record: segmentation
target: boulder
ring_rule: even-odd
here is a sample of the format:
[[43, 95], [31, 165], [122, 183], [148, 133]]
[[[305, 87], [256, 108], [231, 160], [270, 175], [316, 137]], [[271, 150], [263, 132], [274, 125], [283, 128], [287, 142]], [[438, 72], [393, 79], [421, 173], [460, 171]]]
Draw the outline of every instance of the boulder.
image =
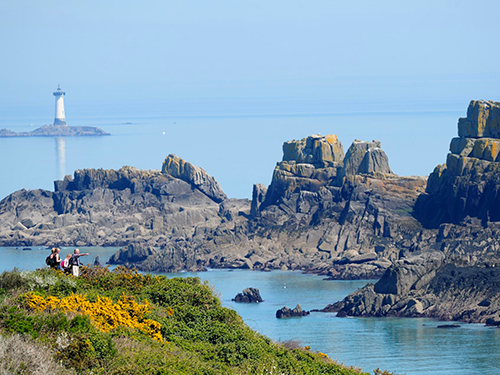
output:
[[163, 162], [162, 173], [163, 173], [182, 180], [191, 184], [216, 202], [219, 203], [227, 199], [227, 197], [216, 180], [202, 169], [170, 153]]
[[381, 148], [381, 142], [374, 140], [371, 142], [355, 140], [349, 148], [344, 159], [344, 171], [345, 175], [368, 174], [393, 174], [389, 166], [388, 158], [384, 151]]
[[416, 256], [400, 260], [396, 262], [390, 267], [386, 271], [379, 281], [375, 284], [374, 289], [375, 293], [390, 294], [396, 294], [400, 295], [407, 294], [412, 289], [428, 284], [435, 275], [437, 270], [442, 266], [445, 257], [443, 253], [439, 252], [429, 252]]
[[258, 289], [250, 287], [243, 290], [242, 293], [239, 293], [231, 300], [240, 303], [258, 303], [263, 302], [263, 300]]
[[109, 264], [122, 264], [142, 262], [143, 261], [150, 256], [157, 253], [157, 251], [154, 247], [142, 245], [136, 243], [132, 243], [124, 247], [116, 253], [111, 256], [109, 260]]

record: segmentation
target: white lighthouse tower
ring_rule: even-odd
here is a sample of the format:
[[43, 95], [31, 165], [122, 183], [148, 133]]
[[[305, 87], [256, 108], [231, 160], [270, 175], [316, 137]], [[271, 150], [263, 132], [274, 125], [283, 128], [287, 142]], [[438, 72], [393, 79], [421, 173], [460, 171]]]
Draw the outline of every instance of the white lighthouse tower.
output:
[[55, 114], [54, 125], [66, 125], [64, 105], [64, 97], [65, 93], [61, 89], [59, 84], [57, 89], [53, 94], [55, 97]]

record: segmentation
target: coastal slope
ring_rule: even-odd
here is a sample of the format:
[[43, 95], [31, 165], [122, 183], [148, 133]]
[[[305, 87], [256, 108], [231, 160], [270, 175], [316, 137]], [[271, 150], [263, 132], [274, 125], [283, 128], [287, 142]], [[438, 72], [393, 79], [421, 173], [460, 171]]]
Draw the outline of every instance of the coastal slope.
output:
[[0, 367], [3, 373], [30, 374], [190, 374], [311, 374], [364, 375], [369, 374], [337, 364], [322, 353], [303, 348], [296, 344], [276, 343], [249, 328], [234, 310], [223, 307], [209, 285], [203, 283], [197, 278], [173, 278], [143, 274], [120, 267], [112, 271], [102, 267], [85, 267], [78, 278], [50, 269], [5, 272], [0, 275]]

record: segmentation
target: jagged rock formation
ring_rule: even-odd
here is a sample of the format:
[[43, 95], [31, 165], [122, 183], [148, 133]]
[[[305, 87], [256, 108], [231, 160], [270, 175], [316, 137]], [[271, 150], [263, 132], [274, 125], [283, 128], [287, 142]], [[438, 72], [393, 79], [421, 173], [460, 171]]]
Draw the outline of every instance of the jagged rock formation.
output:
[[419, 197], [415, 206], [415, 215], [425, 227], [434, 228], [421, 231], [420, 246], [413, 254], [408, 253], [406, 258], [395, 262], [375, 285], [370, 284], [347, 297], [342, 301], [326, 307], [324, 311], [338, 311], [338, 316], [424, 316], [473, 322], [481, 322], [493, 325], [500, 324], [500, 236], [500, 161], [498, 157], [500, 140], [500, 102], [471, 101], [466, 118], [460, 119], [458, 125], [459, 137], [452, 140], [446, 164], [438, 166], [429, 177], [426, 192]]
[[270, 249], [274, 254], [273, 269], [285, 259], [278, 249], [285, 249], [285, 255], [289, 258], [298, 252], [302, 256], [292, 258], [292, 268], [304, 268], [336, 278], [365, 278], [378, 277], [399, 255], [401, 250], [415, 245], [407, 241], [422, 228], [411, 214], [415, 200], [425, 185], [425, 179], [416, 177], [398, 177], [391, 172], [386, 154], [381, 150], [379, 141], [367, 142], [355, 141], [345, 156], [341, 142], [333, 135], [325, 136], [313, 135], [298, 141], [286, 142], [283, 147], [283, 160], [278, 163], [274, 171], [272, 181], [268, 189], [261, 185], [254, 185], [251, 213], [253, 218], [250, 223], [252, 238], [259, 243], [259, 256], [267, 255], [264, 249]]
[[16, 132], [6, 129], [0, 129], [0, 137], [46, 137], [69, 136], [96, 136], [111, 135], [98, 127], [80, 126], [54, 125], [45, 125], [30, 132]]
[[295, 317], [301, 317], [309, 315], [311, 313], [308, 311], [306, 311], [301, 308], [300, 304], [297, 304], [295, 308], [291, 309], [287, 307], [286, 306], [276, 311], [276, 318], [281, 319]]
[[442, 223], [451, 223], [460, 224], [469, 217], [478, 219], [484, 223], [490, 221], [500, 221], [500, 123], [499, 119], [500, 109], [500, 103], [489, 101], [471, 101], [467, 113], [467, 118], [459, 119], [458, 127], [459, 137], [451, 139], [450, 152], [447, 157], [446, 164], [437, 166], [429, 178], [426, 193], [419, 198], [415, 208], [416, 215], [426, 227], [435, 228]]
[[297, 269], [323, 274], [333, 278], [371, 278], [380, 276], [389, 265], [403, 254], [419, 248], [412, 238], [420, 235], [421, 225], [411, 216], [412, 206], [425, 184], [425, 178], [399, 177], [392, 174], [379, 142], [355, 142], [346, 156], [336, 136], [313, 136], [285, 143], [283, 161], [277, 164], [270, 187], [254, 185], [253, 201], [228, 199], [214, 178], [201, 169], [173, 155], [166, 157], [161, 171], [142, 171], [127, 166], [119, 170], [80, 170], [60, 181], [55, 181], [55, 192], [40, 190], [16, 192], [0, 202], [0, 245], [43, 245], [47, 243], [65, 245], [125, 246], [111, 259], [113, 263], [134, 266], [146, 271], [202, 270], [206, 268]]
[[[180, 175], [176, 178], [166, 172], [154, 171], [145, 171], [130, 167], [124, 167], [118, 171], [110, 170], [76, 170], [73, 177], [68, 176], [62, 181], [55, 181], [55, 192], [40, 190], [14, 192], [0, 203], [0, 242], [5, 245], [14, 244], [25, 244], [42, 245], [48, 243], [70, 244], [78, 246], [89, 245], [104, 246], [128, 245], [128, 249], [115, 256], [114, 260], [119, 263], [133, 262], [155, 254], [150, 250], [140, 250], [143, 243], [150, 242], [153, 247], [167, 238], [174, 241], [191, 237], [194, 232], [203, 230], [204, 226], [214, 226], [220, 223], [223, 217], [219, 215], [220, 208], [221, 190], [218, 184], [200, 168], [185, 166], [189, 170], [197, 173]], [[166, 162], [174, 161], [178, 159], [172, 155], [167, 157]], [[234, 201], [233, 206], [245, 205], [245, 202]]]
[[239, 293], [231, 300], [240, 303], [259, 303], [264, 301], [261, 296], [260, 293], [259, 289], [254, 288], [250, 287], [243, 290], [242, 293]]

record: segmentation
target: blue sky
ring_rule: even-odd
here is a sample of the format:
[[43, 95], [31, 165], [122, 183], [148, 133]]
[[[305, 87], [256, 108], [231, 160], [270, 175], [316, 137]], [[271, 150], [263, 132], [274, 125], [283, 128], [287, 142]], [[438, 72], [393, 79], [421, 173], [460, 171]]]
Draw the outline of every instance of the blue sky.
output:
[[292, 100], [304, 98], [332, 101], [437, 100], [453, 101], [476, 98], [496, 99], [500, 79], [499, 51], [495, 42], [500, 35], [499, 11], [500, 3], [496, 1], [354, 1], [144, 1], [10, 1], [2, 0], [0, 4], [0, 42], [3, 57], [0, 62], [0, 99], [3, 105], [36, 105], [58, 81], [85, 106], [95, 100], [132, 102], [207, 99], [241, 99]]
[[[211, 150], [209, 159], [201, 139], [195, 148], [180, 141], [161, 154], [173, 152], [204, 168], [221, 182], [228, 195], [234, 197], [250, 196], [251, 183], [269, 183], [274, 163], [279, 160], [281, 142], [315, 133], [338, 133], [346, 150], [353, 139], [380, 139], [396, 173], [426, 175], [436, 165], [445, 161], [450, 138], [456, 135], [456, 119], [464, 115], [470, 99], [500, 100], [500, 50], [496, 44], [500, 34], [500, 1], [484, 1], [314, 1], [221, 1], [136, 1], [0, 0], [0, 127], [8, 127], [11, 119], [42, 125], [53, 119], [53, 92], [59, 82], [66, 93], [66, 114], [69, 125], [78, 125], [76, 119], [85, 119], [85, 125], [91, 125], [91, 117], [189, 116], [291, 114], [311, 115], [365, 113], [358, 121], [343, 117], [341, 127], [335, 117], [288, 126], [286, 119], [277, 120], [275, 130], [270, 119], [255, 128], [250, 121], [240, 121], [244, 126], [230, 126], [226, 120], [213, 136], [222, 146]], [[257, 153], [262, 165], [255, 162], [255, 155], [235, 155], [237, 148], [228, 157], [223, 137], [229, 142], [238, 141], [242, 149]], [[392, 117], [390, 121], [380, 116], [370, 118], [370, 113], [417, 113], [429, 111], [428, 117]], [[157, 168], [162, 159], [146, 155], [143, 167]], [[194, 136], [198, 133], [194, 120], [188, 132]], [[223, 169], [220, 164], [229, 158], [236, 159]], [[445, 117], [430, 118], [434, 112], [448, 113]], [[102, 167], [120, 168], [103, 162]], [[28, 120], [19, 120], [25, 113]]]

